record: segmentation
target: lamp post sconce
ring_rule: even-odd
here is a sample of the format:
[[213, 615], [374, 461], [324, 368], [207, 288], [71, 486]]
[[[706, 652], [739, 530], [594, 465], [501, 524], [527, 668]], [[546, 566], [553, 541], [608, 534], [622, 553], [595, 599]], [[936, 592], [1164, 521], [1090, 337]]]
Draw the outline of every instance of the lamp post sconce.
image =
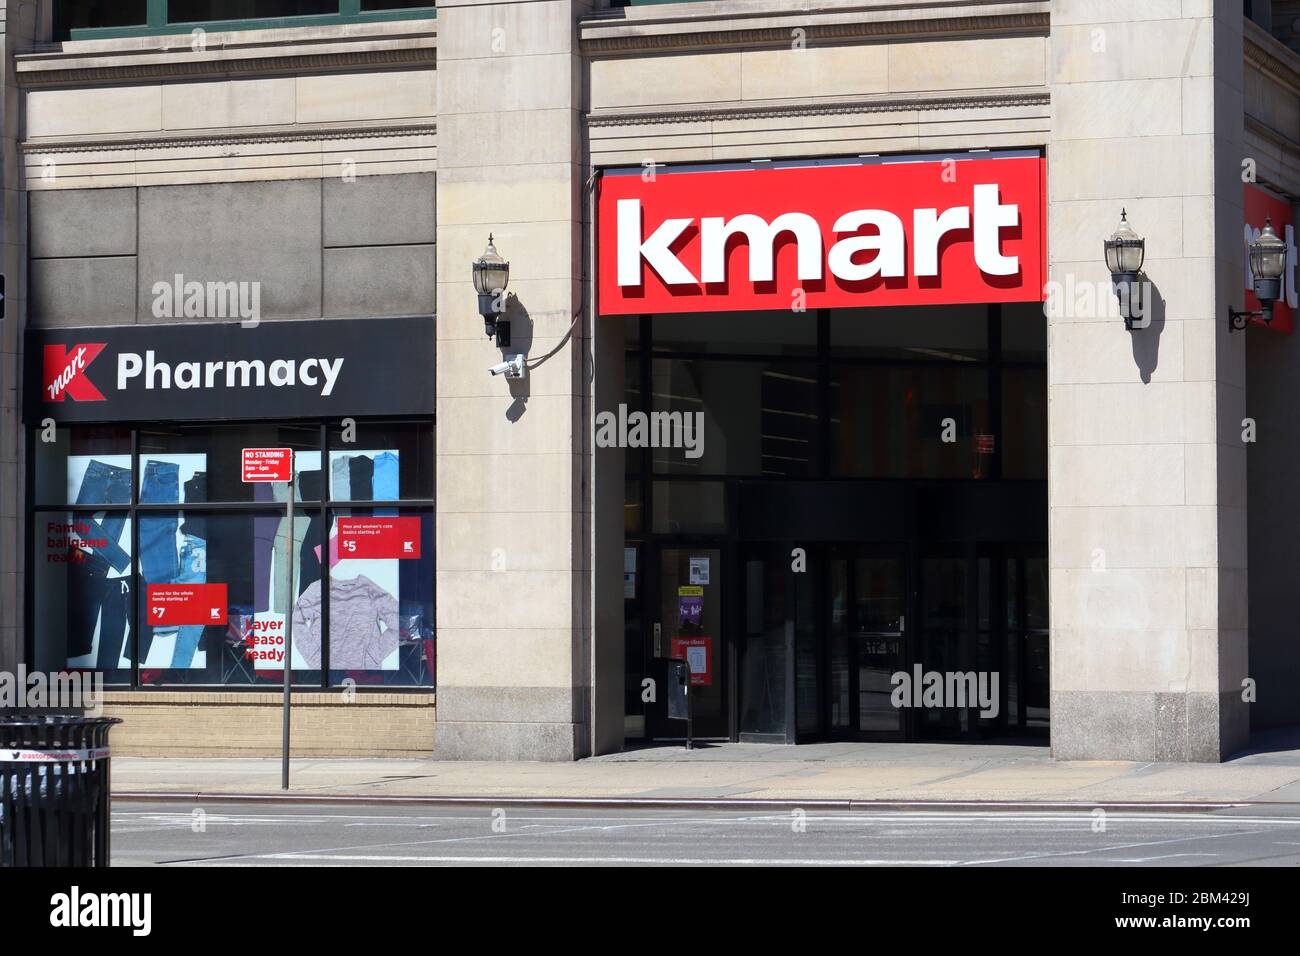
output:
[[510, 322], [501, 318], [505, 311], [505, 290], [508, 283], [510, 264], [500, 256], [495, 248], [491, 233], [486, 250], [472, 265], [473, 282], [478, 295], [479, 311], [484, 321], [485, 334], [490, 338], [495, 336], [497, 347], [510, 347]]
[[1261, 306], [1259, 311], [1229, 309], [1229, 332], [1245, 329], [1251, 318], [1260, 318], [1266, 323], [1272, 323], [1274, 302], [1281, 297], [1281, 277], [1285, 269], [1287, 251], [1285, 242], [1277, 236], [1268, 217], [1259, 237], [1249, 245], [1249, 263], [1253, 281], [1253, 291]]
[[[1146, 316], [1142, 295], [1141, 271], [1145, 253], [1145, 240], [1136, 234], [1127, 220], [1126, 209], [1122, 209], [1119, 226], [1104, 243], [1105, 261], [1111, 274], [1112, 286], [1119, 301], [1119, 308], [1127, 330], [1134, 329], [1134, 320]], [[1138, 328], [1145, 328], [1149, 322], [1145, 321]]]

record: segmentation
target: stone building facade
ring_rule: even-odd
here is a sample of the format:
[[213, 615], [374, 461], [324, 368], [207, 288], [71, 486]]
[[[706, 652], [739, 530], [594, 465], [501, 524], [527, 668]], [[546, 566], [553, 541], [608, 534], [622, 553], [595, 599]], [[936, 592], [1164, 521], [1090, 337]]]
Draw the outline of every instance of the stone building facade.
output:
[[[4, 259], [8, 290], [0, 375], [0, 665], [53, 660], [42, 648], [75, 626], [49, 609], [45, 530], [54, 513], [112, 524], [133, 559], [106, 577], [134, 595], [108, 710], [126, 718], [120, 743], [134, 753], [274, 753], [279, 741], [274, 673], [238, 659], [238, 622], [274, 612], [231, 582], [227, 625], [202, 632], [203, 664], [172, 649], [187, 632], [150, 627], [143, 540], [161, 519], [183, 548], [185, 513], [142, 500], [149, 461], [215, 476], [242, 438], [211, 442], [202, 429], [244, 429], [248, 442], [293, 442], [323, 476], [348, 449], [342, 419], [356, 418], [366, 461], [400, 450], [402, 490], [390, 497], [317, 492], [318, 523], [294, 534], [330, 596], [325, 658], [305, 657], [295, 726], [300, 754], [422, 754], [461, 759], [574, 759], [659, 735], [638, 694], [652, 658], [669, 656], [701, 599], [719, 631], [705, 634], [716, 678], [697, 692], [717, 705], [712, 735], [730, 739], [923, 738], [1046, 731], [1060, 759], [1220, 760], [1245, 746], [1251, 731], [1296, 722], [1300, 653], [1295, 637], [1294, 335], [1258, 325], [1230, 333], [1228, 309], [1243, 307], [1247, 189], [1288, 211], [1300, 192], [1300, 63], [1292, 4], [1209, 0], [982, 0], [794, 5], [758, 0], [608, 3], [598, 0], [444, 0], [436, 8], [336, 0], [274, 20], [169, 20], [167, 2], [140, 2], [139, 23], [97, 20], [93, 3], [10, 2], [0, 5], [4, 31]], [[845, 472], [845, 363], [879, 359], [907, 369], [921, 352], [954, 354], [965, 331], [893, 345], [838, 352], [844, 322], [872, 323], [872, 302], [831, 306], [768, 342], [757, 317], [695, 314], [690, 349], [666, 343], [676, 320], [609, 314], [595, 292], [613, 241], [599, 227], [602, 186], [615, 173], [737, 172], [769, 165], [964, 161], [1040, 157], [1047, 285], [1015, 306], [990, 308], [977, 399], [947, 396], [975, 464]], [[271, 396], [250, 412], [209, 405], [124, 419], [101, 415], [74, 395], [43, 408], [41, 366], [28, 352], [109, 339], [109, 349], [146, 351], [158, 326], [183, 327], [203, 360], [259, 352], [278, 323], [300, 323], [300, 343], [373, 340], [390, 354], [355, 385], [356, 405]], [[768, 350], [807, 364], [821, 464], [800, 472], [741, 464], [715, 470], [723, 523], [691, 525], [706, 482], [687, 487], [681, 467], [597, 442], [597, 416], [626, 402], [678, 399], [681, 371]], [[341, 520], [392, 513], [420, 521], [428, 562], [384, 565], [401, 626], [372, 667], [343, 667], [346, 564], [323, 559]], [[1002, 722], [868, 718], [880, 674], [923, 664], [928, 641], [947, 641], [958, 664], [1003, 671]], [[1152, 324], [1128, 332], [1115, 313], [1101, 247], [1124, 211], [1145, 240]], [[872, 514], [799, 524], [801, 493], [816, 499], [841, 477], [910, 502], [905, 530], [871, 539]], [[262, 325], [220, 337], [241, 315], [159, 314], [158, 283], [255, 283]], [[486, 340], [469, 272], [489, 237], [509, 263], [509, 346]], [[94, 458], [133, 477], [122, 502], [79, 501], [71, 477], [45, 488], [44, 418], [74, 435], [50, 460], [59, 477]], [[251, 554], [278, 498], [171, 499], [205, 506]], [[1013, 473], [1009, 383], [1023, 379], [1046, 427], [1023, 475]], [[808, 548], [815, 571], [808, 579], [768, 578], [757, 548]], [[867, 614], [897, 599], [897, 623], [863, 626], [835, 649], [845, 599]], [[1092, 306], [1021, 307], [1089, 283], [1106, 291]], [[899, 547], [897, 594], [871, 577], [884, 544]], [[938, 486], [963, 531], [947, 535], [923, 491]], [[521, 352], [530, 366], [523, 381], [486, 374], [487, 367]], [[860, 575], [851, 600], [837, 595], [837, 566]], [[701, 408], [725, 373], [699, 371]], [[953, 580], [954, 622], [931, 597]], [[998, 531], [999, 507], [1016, 514], [1017, 541]], [[1012, 356], [1013, 328], [1042, 344]], [[763, 389], [804, 373], [758, 371]], [[710, 575], [677, 580], [676, 558]], [[752, 696], [771, 678], [780, 706]]]

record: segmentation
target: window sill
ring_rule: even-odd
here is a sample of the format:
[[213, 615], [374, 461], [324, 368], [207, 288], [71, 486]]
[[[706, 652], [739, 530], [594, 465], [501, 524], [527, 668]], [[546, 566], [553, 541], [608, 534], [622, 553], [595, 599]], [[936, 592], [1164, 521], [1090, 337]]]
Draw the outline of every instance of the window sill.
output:
[[346, 16], [332, 15], [192, 22], [152, 26], [86, 28], [71, 30], [70, 42], [91, 41], [129, 37], [191, 36], [196, 29], [201, 29], [210, 35], [271, 30], [296, 30], [308, 28], [321, 28], [334, 30], [352, 25], [398, 21], [424, 21], [436, 18], [436, 12], [431, 5], [424, 9], [409, 9], [369, 12]]
[[[152, 689], [120, 690], [104, 689], [103, 698], [104, 705], [149, 705], [172, 704], [205, 705], [283, 706], [281, 689], [204, 687], [200, 688], [159, 687]], [[436, 693], [429, 688], [391, 689], [358, 687], [354, 700], [346, 700], [341, 688], [329, 690], [295, 688], [291, 697], [295, 706], [434, 706]]]
[[192, 33], [160, 35], [124, 33], [100, 39], [76, 39], [14, 56], [17, 81], [22, 87], [174, 78], [328, 72], [355, 66], [432, 66], [435, 62], [437, 20], [404, 18], [372, 22], [337, 22], [333, 24], [207, 32], [204, 49], [192, 50]]
[[637, 0], [631, 5], [598, 10], [582, 18], [578, 25], [581, 47], [584, 53], [613, 55], [638, 50], [679, 50], [724, 47], [789, 48], [798, 29], [807, 42], [840, 42], [860, 39], [887, 42], [909, 39], [999, 35], [1048, 35], [1050, 3], [1045, 0], [944, 0], [943, 4], [904, 0], [826, 0], [796, 9], [780, 0], [695, 0], [691, 2], [668, 2], [664, 0]]

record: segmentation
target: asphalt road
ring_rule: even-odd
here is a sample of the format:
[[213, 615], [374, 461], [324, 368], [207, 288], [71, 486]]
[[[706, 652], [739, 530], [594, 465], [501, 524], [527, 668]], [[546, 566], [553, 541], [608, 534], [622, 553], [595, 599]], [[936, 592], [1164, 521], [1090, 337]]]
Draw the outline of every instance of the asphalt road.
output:
[[1107, 811], [1102, 819], [1095, 810], [989, 810], [743, 811], [699, 809], [577, 809], [399, 806], [364, 804], [337, 805], [137, 803], [118, 801], [113, 809], [113, 862], [117, 865], [224, 866], [648, 865], [971, 866], [1150, 866], [1300, 865], [1300, 806], [1249, 807], [1210, 811]]

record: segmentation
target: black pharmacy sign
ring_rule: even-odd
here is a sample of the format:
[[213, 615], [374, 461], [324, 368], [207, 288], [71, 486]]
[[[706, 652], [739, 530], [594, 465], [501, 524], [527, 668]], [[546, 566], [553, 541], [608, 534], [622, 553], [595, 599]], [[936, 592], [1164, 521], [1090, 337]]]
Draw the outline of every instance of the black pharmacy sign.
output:
[[430, 415], [434, 413], [435, 319], [428, 316], [410, 318], [263, 322], [247, 328], [237, 323], [29, 330], [25, 345], [25, 420], [32, 425], [50, 417], [59, 423], [210, 420], [245, 420], [343, 416]]

